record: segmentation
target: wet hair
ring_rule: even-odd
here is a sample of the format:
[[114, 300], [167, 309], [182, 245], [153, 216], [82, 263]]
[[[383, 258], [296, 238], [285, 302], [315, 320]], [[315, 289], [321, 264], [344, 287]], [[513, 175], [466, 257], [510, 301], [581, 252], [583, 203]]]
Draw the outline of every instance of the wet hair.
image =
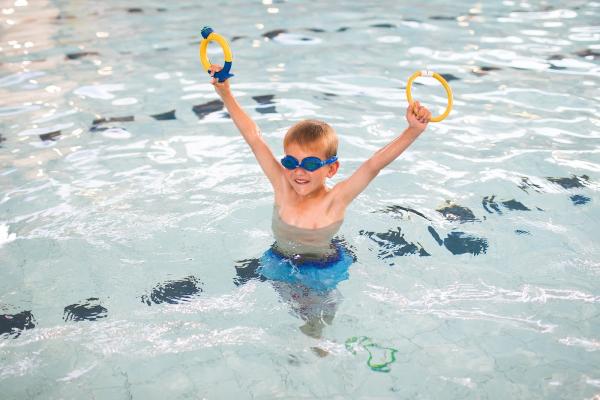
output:
[[295, 143], [302, 147], [315, 151], [324, 151], [327, 159], [337, 155], [338, 138], [333, 128], [328, 124], [322, 121], [314, 120], [303, 120], [292, 126], [287, 132], [284, 138], [284, 148], [290, 144]]

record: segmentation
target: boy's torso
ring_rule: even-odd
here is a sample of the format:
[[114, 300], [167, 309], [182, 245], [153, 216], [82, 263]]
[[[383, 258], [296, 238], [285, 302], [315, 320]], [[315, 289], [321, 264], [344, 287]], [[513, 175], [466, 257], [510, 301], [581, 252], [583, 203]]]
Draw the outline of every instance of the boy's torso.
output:
[[325, 187], [323, 191], [311, 198], [304, 198], [295, 193], [292, 187], [287, 184], [280, 190], [275, 190], [275, 204], [279, 213], [279, 217], [286, 223], [300, 228], [311, 229], [316, 229], [323, 228], [343, 220], [345, 212], [345, 208], [336, 207], [335, 196], [335, 190]]

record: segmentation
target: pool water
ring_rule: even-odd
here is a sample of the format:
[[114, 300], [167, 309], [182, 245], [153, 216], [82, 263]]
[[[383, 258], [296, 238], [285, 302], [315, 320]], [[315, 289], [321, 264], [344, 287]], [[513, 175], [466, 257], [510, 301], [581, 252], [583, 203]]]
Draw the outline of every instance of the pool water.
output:
[[[234, 1], [217, 3], [140, 1], [130, 7], [119, 2], [15, 1], [3, 2], [0, 17], [0, 391], [3, 399], [119, 398], [383, 398], [448, 399], [465, 398], [588, 399], [600, 397], [600, 118], [600, 3], [595, 1], [490, 2], [338, 2]], [[230, 41], [234, 58], [232, 88], [279, 157], [285, 129], [300, 119], [315, 118], [329, 122], [339, 132], [341, 169], [330, 184], [338, 183], [405, 128], [405, 82], [415, 70], [430, 69], [444, 75], [454, 92], [454, 108], [447, 120], [434, 124], [350, 206], [337, 238], [355, 259], [345, 280], [323, 291], [258, 275], [261, 255], [274, 243], [271, 230], [272, 192], [268, 182], [214, 92], [197, 58], [201, 27], [207, 24]], [[412, 93], [438, 114], [447, 102], [437, 82], [419, 78]], [[211, 59], [221, 61], [219, 47], [209, 46]]]

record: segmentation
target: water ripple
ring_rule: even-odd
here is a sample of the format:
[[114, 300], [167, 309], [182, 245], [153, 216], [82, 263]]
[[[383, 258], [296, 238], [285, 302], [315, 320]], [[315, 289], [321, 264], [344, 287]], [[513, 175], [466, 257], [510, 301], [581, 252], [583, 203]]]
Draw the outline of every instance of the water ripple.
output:
[[402, 313], [409, 313], [417, 315], [433, 315], [441, 319], [479, 320], [511, 325], [517, 328], [527, 329], [531, 329], [542, 332], [552, 331], [556, 325], [549, 324], [545, 324], [538, 320], [534, 320], [530, 318], [522, 318], [496, 314], [478, 310], [450, 309], [446, 309], [434, 308], [427, 306], [421, 302], [411, 302], [403, 296], [388, 289], [380, 287], [373, 287], [377, 292], [368, 292], [369, 296], [378, 301], [394, 305]]
[[584, 349], [589, 352], [597, 351], [600, 350], [600, 340], [589, 339], [583, 338], [570, 337], [566, 337], [558, 340], [559, 342], [568, 346], [582, 347]]

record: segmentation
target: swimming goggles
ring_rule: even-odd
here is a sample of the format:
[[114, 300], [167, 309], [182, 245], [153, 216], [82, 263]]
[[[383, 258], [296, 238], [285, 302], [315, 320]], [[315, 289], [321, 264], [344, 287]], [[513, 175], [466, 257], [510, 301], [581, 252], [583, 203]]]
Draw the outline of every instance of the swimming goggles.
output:
[[326, 160], [322, 160], [317, 157], [305, 157], [300, 163], [294, 156], [287, 155], [281, 159], [281, 163], [285, 168], [289, 170], [293, 170], [299, 167], [311, 172], [315, 171], [322, 167], [326, 165], [331, 164], [338, 160], [336, 155]]

